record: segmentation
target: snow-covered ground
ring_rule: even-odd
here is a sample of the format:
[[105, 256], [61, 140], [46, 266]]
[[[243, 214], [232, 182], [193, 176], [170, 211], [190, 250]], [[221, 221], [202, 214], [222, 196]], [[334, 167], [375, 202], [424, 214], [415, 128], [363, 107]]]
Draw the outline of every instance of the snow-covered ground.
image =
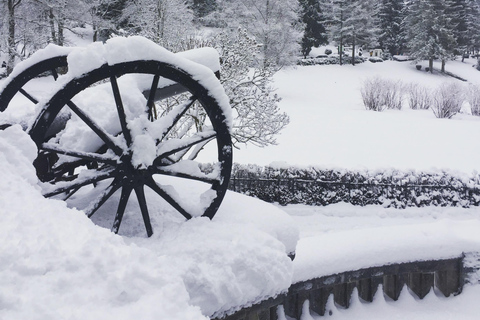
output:
[[[175, 319], [205, 319], [214, 313], [230, 310], [285, 291], [291, 282], [329, 273], [391, 262], [458, 256], [464, 251], [480, 250], [480, 208], [410, 208], [403, 210], [371, 206], [361, 208], [346, 204], [338, 204], [320, 208], [297, 205], [280, 208], [230, 192], [215, 219], [198, 218], [185, 222], [166, 217], [151, 239], [113, 235], [109, 230], [94, 225], [81, 211], [68, 207], [62, 202], [41, 197], [32, 162], [36, 154], [35, 146], [18, 125], [0, 132], [0, 307], [0, 319]], [[401, 110], [378, 113], [367, 111], [362, 106], [359, 90], [362, 80], [375, 75], [433, 87], [452, 78], [418, 71], [410, 63], [386, 62], [373, 64], [369, 62], [355, 66], [316, 66], [285, 70], [277, 74], [275, 80], [283, 100], [280, 107], [291, 116], [291, 123], [278, 139], [279, 145], [266, 148], [244, 147], [234, 155], [237, 162], [263, 164], [281, 161], [293, 164], [375, 169], [388, 168], [427, 170], [437, 168], [467, 172], [480, 169], [480, 149], [474, 145], [480, 136], [480, 119], [466, 114], [457, 115], [451, 120], [436, 119], [430, 111]], [[480, 286], [467, 285], [459, 297], [442, 298], [431, 292], [421, 303], [404, 291], [398, 302], [391, 302], [378, 295], [372, 304], [362, 304], [355, 297], [351, 309], [339, 310], [329, 302], [333, 319], [430, 319], [434, 320], [478, 319]], [[468, 63], [448, 62], [447, 69], [475, 83], [480, 74]], [[296, 258], [292, 263], [286, 255], [296, 243], [298, 229], [300, 233]], [[40, 91], [49, 85], [37, 80], [31, 84]], [[311, 316], [305, 313], [301, 320], [310, 320]]]
[[480, 135], [480, 118], [466, 114], [459, 114], [451, 119], [436, 119], [431, 110], [387, 110], [383, 112], [366, 111], [363, 105], [360, 90], [363, 80], [376, 76], [387, 79], [399, 80], [406, 84], [416, 84], [433, 88], [446, 81], [455, 81], [464, 86], [480, 82], [480, 72], [471, 67], [476, 61], [468, 58], [465, 63], [458, 61], [447, 62], [446, 70], [468, 79], [470, 83], [465, 83], [447, 76], [419, 71], [409, 62], [386, 61], [381, 63], [366, 62], [355, 66], [343, 65], [310, 66], [284, 70], [275, 75], [275, 84], [278, 88], [277, 92], [283, 99], [280, 103], [281, 110], [290, 116], [290, 123], [281, 133], [277, 140], [278, 145], [264, 148], [240, 146], [240, 150], [235, 153], [235, 161], [243, 164], [252, 163], [264, 165], [280, 161], [293, 165], [314, 165], [332, 168], [360, 168], [375, 169], [388, 168], [425, 170], [440, 169], [455, 170], [470, 173], [474, 170], [480, 171], [480, 150], [477, 139]]

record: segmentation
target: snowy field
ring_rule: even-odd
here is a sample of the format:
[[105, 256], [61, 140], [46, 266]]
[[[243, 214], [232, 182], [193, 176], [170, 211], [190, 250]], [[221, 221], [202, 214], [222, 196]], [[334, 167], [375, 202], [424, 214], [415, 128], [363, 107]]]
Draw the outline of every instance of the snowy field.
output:
[[[401, 210], [377, 206], [357, 207], [342, 203], [325, 207], [292, 206], [280, 207], [229, 192], [215, 219], [197, 218], [186, 222], [170, 217], [173, 213], [154, 205], [158, 210], [155, 234], [152, 238], [117, 236], [108, 230], [97, 226], [80, 211], [66, 206], [64, 202], [42, 198], [32, 162], [36, 155], [35, 145], [18, 125], [0, 132], [0, 296], [0, 320], [115, 319], [176, 319], [189, 320], [206, 319], [217, 312], [231, 311], [285, 291], [293, 281], [369, 266], [422, 259], [455, 257], [466, 251], [480, 251], [480, 208], [410, 208]], [[276, 75], [275, 82], [282, 97], [281, 108], [291, 116], [291, 122], [278, 139], [278, 145], [266, 148], [244, 147], [234, 154], [235, 162], [265, 165], [274, 162], [331, 167], [376, 169], [389, 168], [424, 170], [440, 169], [470, 173], [480, 169], [480, 150], [476, 145], [480, 136], [480, 118], [461, 113], [450, 120], [436, 119], [430, 111], [401, 110], [378, 113], [364, 110], [359, 92], [362, 80], [375, 75], [435, 87], [451, 78], [416, 70], [412, 64], [387, 61], [375, 64], [368, 62], [355, 66], [316, 66], [285, 70]], [[478, 319], [480, 286], [467, 285], [460, 296], [444, 298], [432, 291], [423, 301], [418, 301], [404, 289], [399, 302], [390, 302], [378, 293], [373, 304], [363, 304], [355, 297], [349, 310], [337, 309], [330, 300], [331, 319], [383, 320], [388, 319], [437, 320]], [[468, 79], [470, 83], [480, 82], [480, 73], [471, 67], [473, 61], [447, 63], [447, 70]], [[50, 85], [41, 79], [31, 83], [34, 91], [44, 91]], [[292, 263], [286, 254], [296, 246], [297, 257]], [[301, 320], [321, 319], [305, 313]]]
[[410, 110], [407, 106], [402, 110], [387, 110], [383, 112], [367, 111], [363, 106], [360, 91], [363, 80], [377, 76], [387, 79], [398, 80], [405, 84], [419, 84], [433, 89], [445, 81], [455, 81], [464, 86], [480, 82], [480, 72], [473, 68], [474, 59], [466, 59], [465, 63], [458, 61], [449, 61], [445, 69], [461, 76], [470, 82], [465, 83], [447, 76], [419, 71], [409, 62], [386, 61], [382, 63], [366, 62], [355, 66], [343, 65], [310, 66], [283, 70], [275, 75], [275, 84], [278, 88], [277, 92], [283, 99], [280, 103], [281, 110], [289, 114], [291, 122], [277, 139], [278, 145], [264, 148], [242, 146], [235, 154], [235, 161], [244, 164], [251, 163], [267, 165], [273, 162], [285, 162], [291, 165], [313, 165], [331, 168], [360, 168], [373, 169], [388, 168], [424, 170], [443, 169], [470, 173], [474, 170], [480, 171], [480, 149], [476, 138], [480, 137], [480, 118], [466, 114], [459, 114], [450, 119], [436, 119], [431, 110]]

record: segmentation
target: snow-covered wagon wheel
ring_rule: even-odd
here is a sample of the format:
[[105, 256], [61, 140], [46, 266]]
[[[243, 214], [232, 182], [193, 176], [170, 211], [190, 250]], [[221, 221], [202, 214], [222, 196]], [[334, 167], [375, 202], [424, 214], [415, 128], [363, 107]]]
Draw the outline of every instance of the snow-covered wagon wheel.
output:
[[38, 103], [39, 97], [34, 93], [32, 93], [28, 87], [28, 83], [33, 79], [38, 77], [41, 75], [51, 75], [56, 80], [60, 72], [64, 72], [67, 66], [67, 55], [58, 55], [36, 62], [19, 73], [11, 76], [11, 79], [0, 93], [0, 112], [5, 111], [13, 99], [17, 96], [22, 96], [22, 98], [27, 99], [30, 103], [34, 104]]
[[[213, 218], [223, 199], [228, 186], [232, 164], [232, 154], [228, 120], [218, 92], [212, 92], [212, 86], [207, 84], [213, 80], [218, 82], [213, 73], [208, 81], [197, 81], [189, 72], [175, 65], [159, 61], [137, 60], [110, 65], [105, 64], [71, 80], [55, 93], [39, 114], [29, 133], [39, 148], [39, 155], [35, 164], [42, 185], [44, 196], [73, 200], [77, 208], [81, 207], [89, 217], [102, 211], [111, 215], [104, 218], [113, 232], [118, 232], [128, 206], [134, 206], [142, 216], [147, 235], [151, 236], [153, 232], [151, 219], [152, 211], [158, 211], [158, 202], [188, 219], [197, 216]], [[196, 162], [198, 153], [209, 141], [216, 142], [214, 160], [207, 163]], [[57, 117], [68, 120], [59, 132], [52, 127]]]

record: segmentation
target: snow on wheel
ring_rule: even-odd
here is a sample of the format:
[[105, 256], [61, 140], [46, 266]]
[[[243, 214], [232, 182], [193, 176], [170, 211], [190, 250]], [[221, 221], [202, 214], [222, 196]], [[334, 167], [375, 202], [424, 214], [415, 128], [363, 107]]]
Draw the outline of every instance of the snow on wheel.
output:
[[56, 81], [60, 72], [65, 72], [67, 65], [67, 54], [75, 48], [64, 48], [53, 45], [49, 45], [48, 47], [35, 53], [32, 57], [18, 65], [7, 79], [0, 89], [0, 112], [4, 112], [13, 101], [22, 104], [27, 104], [34, 105], [41, 99], [46, 92], [45, 91], [39, 92], [30, 85], [31, 81], [41, 76], [52, 76]]
[[[187, 219], [198, 216], [213, 217], [222, 201], [228, 186], [232, 162], [232, 151], [228, 117], [225, 113], [225, 94], [212, 71], [205, 77], [204, 67], [200, 72], [202, 79], [198, 79], [198, 65], [190, 62], [180, 66], [172, 59], [167, 62], [159, 60], [134, 60], [116, 63], [106, 63], [72, 78], [61, 87], [42, 108], [29, 133], [39, 148], [39, 155], [35, 163], [42, 186], [44, 196], [64, 199], [81, 209], [99, 225], [111, 227], [112, 232], [118, 233], [124, 217], [131, 222], [126, 234], [135, 235], [139, 233], [139, 225], [143, 223], [148, 237], [153, 234], [152, 217], [166, 213], [161, 207], [168, 207], [168, 211], [174, 211]], [[217, 154], [207, 163], [201, 163], [195, 160], [202, 147], [211, 141], [217, 145]], [[57, 118], [64, 119], [65, 125], [59, 128], [53, 128]], [[138, 219], [135, 223], [134, 212]]]

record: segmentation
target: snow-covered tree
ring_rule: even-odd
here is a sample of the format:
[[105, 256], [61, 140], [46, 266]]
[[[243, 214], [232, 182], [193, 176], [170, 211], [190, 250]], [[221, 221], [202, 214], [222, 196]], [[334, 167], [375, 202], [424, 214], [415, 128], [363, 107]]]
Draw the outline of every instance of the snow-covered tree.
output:
[[2, 16], [4, 19], [2, 25], [2, 33], [4, 36], [2, 41], [5, 45], [8, 58], [7, 59], [7, 74], [10, 74], [13, 69], [14, 64], [16, 55], [17, 36], [17, 32], [18, 9], [22, 3], [22, 0], [2, 0], [1, 4], [2, 6]]
[[379, 44], [381, 48], [387, 51], [392, 55], [397, 55], [403, 52], [404, 46], [403, 28], [402, 27], [404, 0], [382, 0], [378, 13], [380, 34], [379, 39]]
[[302, 27], [299, 23], [299, 14], [300, 10], [298, 0], [224, 0], [222, 3], [222, 11], [229, 27], [236, 27], [241, 26], [247, 30], [256, 40], [261, 46], [261, 55], [258, 56], [260, 65], [265, 68], [272, 67], [279, 69], [286, 65], [290, 65], [296, 62], [297, 57], [300, 52], [300, 47], [299, 43], [302, 35]]
[[235, 143], [248, 143], [260, 146], [264, 146], [276, 143], [276, 136], [289, 122], [289, 117], [284, 113], [280, 112], [278, 105], [280, 98], [275, 92], [272, 82], [272, 77], [276, 69], [271, 68], [251, 68], [255, 63], [255, 56], [261, 54], [261, 48], [254, 37], [250, 36], [245, 29], [241, 28], [231, 32], [225, 30], [214, 37], [214, 44], [221, 56], [221, 81], [230, 99], [230, 103], [234, 112], [234, 120], [232, 136]]
[[300, 0], [301, 10], [301, 20], [304, 25], [304, 33], [301, 42], [301, 47], [302, 55], [306, 58], [311, 50], [312, 46], [317, 46], [328, 43], [328, 39], [324, 25], [325, 21], [325, 17], [323, 15], [320, 4], [318, 0]]
[[194, 18], [192, 10], [188, 8], [187, 4], [182, 0], [135, 0], [128, 3], [126, 8], [123, 11], [123, 15], [128, 22], [130, 33], [142, 35], [172, 51], [177, 51], [178, 43], [183, 37], [194, 32], [193, 20]]
[[201, 18], [211, 13], [217, 9], [217, 5], [216, 0], [193, 0], [192, 8], [196, 17], [197, 18]]
[[429, 67], [431, 72], [433, 72], [433, 60], [437, 58], [442, 60], [442, 72], [444, 69], [444, 64], [446, 60], [453, 58], [453, 53], [456, 46], [456, 42], [452, 17], [449, 13], [448, 10], [450, 4], [448, 0], [416, 0], [409, 4], [406, 19], [406, 34], [407, 46], [409, 50], [409, 55], [417, 60], [429, 60]]
[[465, 21], [465, 28], [464, 39], [466, 47], [467, 52], [474, 53], [480, 49], [480, 33], [478, 28], [480, 21], [480, 0], [466, 0]]
[[358, 45], [374, 46], [378, 41], [378, 32], [376, 16], [376, 5], [371, 1], [339, 0], [332, 0], [326, 2], [330, 38], [336, 42], [340, 51], [340, 64], [342, 64], [342, 58], [343, 47], [347, 45], [352, 45], [352, 64], [355, 64], [355, 50]]

